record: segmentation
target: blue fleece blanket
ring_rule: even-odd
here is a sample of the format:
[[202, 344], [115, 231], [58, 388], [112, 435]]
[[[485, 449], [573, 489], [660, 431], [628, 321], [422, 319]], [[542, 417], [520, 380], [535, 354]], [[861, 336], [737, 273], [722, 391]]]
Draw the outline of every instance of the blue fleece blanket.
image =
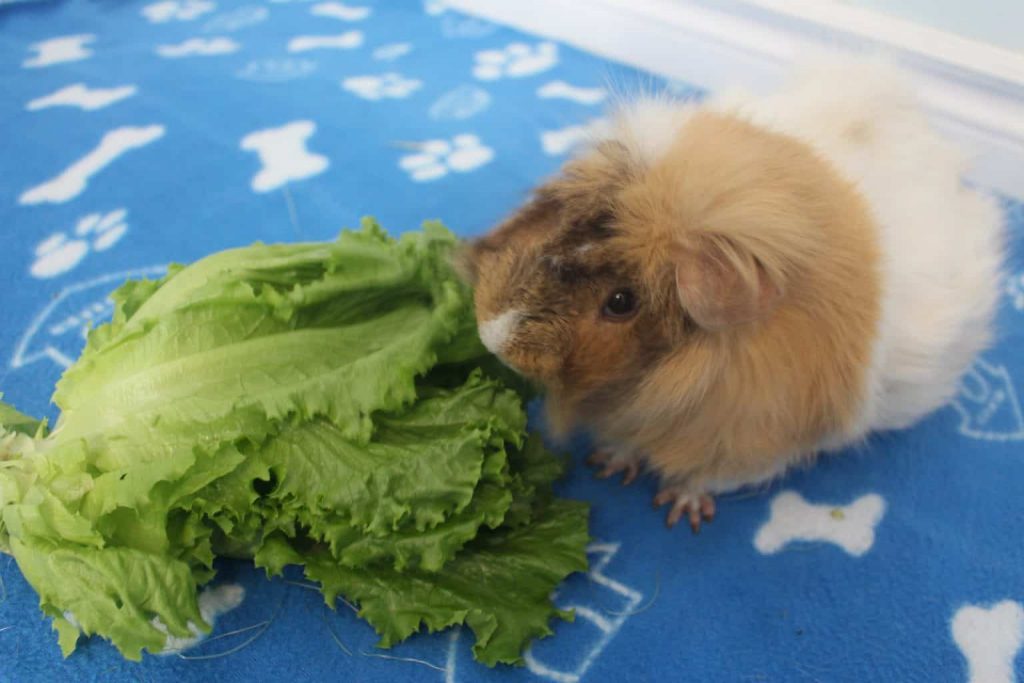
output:
[[[159, 273], [169, 261], [191, 261], [213, 251], [250, 242], [326, 239], [370, 213], [396, 233], [439, 217], [463, 235], [481, 233], [517, 204], [532, 184], [555, 169], [588, 120], [598, 115], [610, 88], [667, 87], [682, 95], [693, 91], [574, 50], [449, 11], [441, 1], [216, 3], [212, 0], [166, 0], [144, 3], [81, 1], [6, 3], [0, 9], [0, 385], [8, 400], [30, 414], [54, 416], [47, 401], [55, 381], [82, 348], [81, 329], [110, 315], [106, 294], [124, 278]], [[592, 570], [566, 582], [556, 599], [578, 615], [532, 648], [524, 668], [487, 669], [473, 662], [466, 633], [420, 635], [386, 653], [376, 649], [373, 631], [342, 605], [334, 612], [296, 578], [269, 580], [245, 563], [225, 562], [201, 602], [216, 626], [211, 636], [178, 652], [128, 664], [103, 640], [86, 641], [65, 661], [33, 592], [8, 556], [0, 558], [0, 681], [496, 680], [901, 681], [1011, 680], [1024, 666], [1016, 656], [1024, 633], [1024, 426], [1020, 401], [1024, 388], [1024, 207], [1004, 200], [1013, 246], [997, 345], [975, 364], [954, 403], [912, 430], [876, 438], [865, 451], [832, 457], [765, 490], [719, 501], [719, 518], [696, 537], [683, 527], [669, 531], [650, 503], [656, 484], [648, 480], [625, 489], [576, 467], [561, 491], [593, 502]]]

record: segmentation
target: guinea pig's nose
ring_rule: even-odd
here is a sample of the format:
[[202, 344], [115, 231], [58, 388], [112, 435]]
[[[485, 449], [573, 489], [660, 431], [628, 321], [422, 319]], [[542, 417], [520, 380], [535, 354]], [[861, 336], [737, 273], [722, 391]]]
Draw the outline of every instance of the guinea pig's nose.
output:
[[521, 317], [521, 313], [514, 309], [510, 309], [493, 318], [479, 324], [479, 336], [486, 348], [496, 355], [500, 356], [510, 340]]

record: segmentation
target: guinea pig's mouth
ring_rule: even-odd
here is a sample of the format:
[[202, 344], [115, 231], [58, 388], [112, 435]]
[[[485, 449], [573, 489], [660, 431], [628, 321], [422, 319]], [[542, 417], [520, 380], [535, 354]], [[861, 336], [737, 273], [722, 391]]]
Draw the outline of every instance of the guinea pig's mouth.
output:
[[493, 318], [479, 323], [478, 328], [480, 338], [486, 348], [500, 358], [504, 359], [503, 352], [507, 347], [510, 339], [522, 316], [518, 310], [510, 309]]

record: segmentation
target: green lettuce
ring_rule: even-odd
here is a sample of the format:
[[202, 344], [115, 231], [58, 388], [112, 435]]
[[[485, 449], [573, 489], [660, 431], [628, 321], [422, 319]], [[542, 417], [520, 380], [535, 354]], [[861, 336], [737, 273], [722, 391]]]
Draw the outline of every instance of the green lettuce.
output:
[[253, 246], [214, 254], [188, 267], [172, 266], [164, 279], [127, 282], [113, 294], [114, 319], [90, 332], [82, 356], [60, 379], [53, 398], [61, 413], [53, 429], [0, 403], [0, 548], [13, 554], [69, 655], [82, 633], [105, 636], [129, 659], [165, 649], [167, 638], [209, 629], [198, 609], [197, 590], [214, 577], [216, 556], [251, 558], [271, 575], [291, 564], [303, 565], [332, 607], [339, 594], [357, 605], [386, 648], [417, 632], [466, 623], [478, 637], [473, 653], [485, 664], [517, 663], [530, 639], [549, 634], [551, 618], [571, 616], [553, 607], [549, 595], [568, 574], [586, 569], [587, 506], [552, 495], [562, 465], [527, 428], [524, 407], [530, 391], [487, 354], [476, 335], [470, 294], [448, 263], [457, 240], [437, 223], [395, 241], [370, 220], [358, 231], [343, 232], [336, 242]]

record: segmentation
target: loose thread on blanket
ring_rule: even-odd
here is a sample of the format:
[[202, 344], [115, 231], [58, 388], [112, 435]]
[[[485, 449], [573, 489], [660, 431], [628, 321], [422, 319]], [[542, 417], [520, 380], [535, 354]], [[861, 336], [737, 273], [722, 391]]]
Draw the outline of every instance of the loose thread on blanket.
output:
[[[257, 633], [237, 646], [221, 653], [206, 655], [185, 655], [178, 652], [177, 657], [186, 660], [204, 660], [215, 659], [228, 656], [241, 650], [249, 645], [265, 633], [271, 624], [271, 620], [266, 620], [252, 626], [219, 636], [217, 638], [223, 637], [249, 631], [255, 629], [260, 629]], [[207, 642], [212, 642], [216, 638], [212, 638]]]
[[187, 655], [180, 653], [176, 653], [179, 658], [190, 661], [209, 660], [222, 658], [234, 654], [250, 645], [262, 636], [266, 632], [282, 611], [286, 600], [283, 598], [274, 613], [266, 620], [250, 626], [200, 641], [201, 643], [212, 642], [223, 638], [258, 629], [254, 635], [238, 645], [224, 652], [207, 655]]
[[353, 604], [348, 601], [344, 598], [339, 596], [337, 599], [348, 607], [351, 611], [357, 615], [359, 614], [359, 609]]
[[322, 613], [321, 617], [326, 627], [332, 638], [339, 648], [349, 656], [352, 656], [352, 652], [341, 640], [334, 631], [327, 618], [326, 613]]
[[[317, 585], [299, 581], [285, 580], [286, 584], [292, 585], [313, 591], [319, 592], [322, 589]], [[360, 609], [341, 596], [337, 596], [337, 600], [347, 606], [351, 610], [358, 615]]]
[[[420, 659], [381, 654], [362, 652], [356, 653], [361, 656], [416, 664], [430, 668], [442, 672], [446, 672], [445, 668]], [[329, 633], [336, 644], [346, 655], [352, 656], [353, 652], [341, 640], [335, 632], [327, 618], [326, 613], [322, 613], [321, 617]]]
[[382, 654], [359, 652], [358, 654], [362, 656], [417, 664], [442, 672], [447, 672], [446, 668], [437, 665], [420, 659], [395, 656]]
[[307, 583], [299, 581], [289, 580], [284, 580], [284, 583], [302, 588], [313, 591], [319, 591], [320, 587], [315, 584]]
[[287, 184], [282, 189], [285, 199], [290, 221], [296, 234], [300, 239], [304, 239], [305, 236], [299, 223], [295, 206], [291, 192]]
[[604, 609], [603, 611], [608, 614], [614, 616], [633, 616], [646, 611], [651, 608], [659, 596], [661, 587], [660, 572], [656, 573], [655, 589], [653, 595], [645, 604], [640, 607], [628, 610], [612, 610]]

